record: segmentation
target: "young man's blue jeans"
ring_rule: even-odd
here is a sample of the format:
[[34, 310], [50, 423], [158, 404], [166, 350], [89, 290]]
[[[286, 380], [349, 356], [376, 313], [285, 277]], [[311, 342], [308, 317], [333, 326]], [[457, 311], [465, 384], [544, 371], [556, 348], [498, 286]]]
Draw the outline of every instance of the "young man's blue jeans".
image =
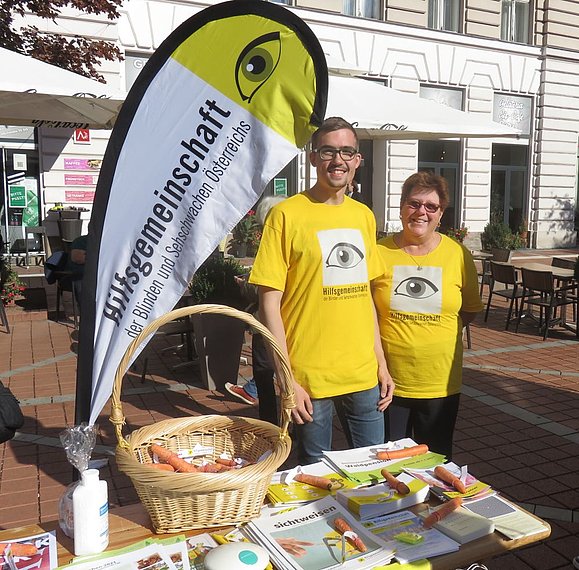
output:
[[312, 399], [314, 421], [294, 426], [298, 447], [298, 458], [302, 465], [319, 461], [323, 456], [323, 451], [330, 451], [332, 446], [333, 418], [334, 407], [340, 420], [349, 444], [352, 448], [384, 444], [384, 414], [377, 409], [380, 396], [379, 385], [371, 389], [330, 398], [318, 399]]

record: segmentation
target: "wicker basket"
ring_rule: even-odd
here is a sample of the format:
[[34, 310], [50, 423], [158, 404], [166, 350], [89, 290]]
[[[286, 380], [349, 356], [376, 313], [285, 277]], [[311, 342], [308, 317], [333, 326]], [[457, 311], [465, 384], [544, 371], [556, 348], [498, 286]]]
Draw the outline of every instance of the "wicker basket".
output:
[[[288, 430], [292, 409], [295, 405], [291, 372], [286, 358], [269, 330], [249, 314], [219, 305], [197, 305], [172, 311], [150, 323], [129, 346], [116, 372], [112, 397], [111, 421], [114, 425], [117, 438], [116, 460], [120, 470], [130, 477], [143, 504], [148, 512], [156, 533], [172, 533], [195, 529], [222, 526], [246, 521], [259, 515], [271, 477], [289, 455], [291, 446]], [[136, 430], [125, 439], [121, 432], [125, 422], [120, 399], [122, 380], [136, 349], [149, 335], [168, 322], [194, 314], [203, 313], [221, 314], [240, 319], [262, 334], [280, 360], [279, 380], [281, 391], [281, 427], [255, 419], [214, 415], [170, 419]], [[175, 452], [200, 444], [213, 448], [213, 459], [225, 453], [254, 462], [268, 451], [268, 457], [243, 468], [219, 473], [176, 473], [160, 471], [147, 466], [152, 460], [148, 449], [151, 443], [158, 443]]]

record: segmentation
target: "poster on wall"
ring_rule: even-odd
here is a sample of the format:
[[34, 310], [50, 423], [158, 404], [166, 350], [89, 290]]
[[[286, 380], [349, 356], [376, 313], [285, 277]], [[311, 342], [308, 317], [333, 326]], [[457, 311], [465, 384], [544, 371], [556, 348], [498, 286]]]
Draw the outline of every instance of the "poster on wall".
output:
[[99, 170], [102, 163], [102, 159], [92, 158], [64, 158], [64, 170], [72, 170], [89, 171]]
[[100, 171], [91, 218], [83, 292], [77, 375], [76, 420], [95, 422], [110, 396], [116, 369], [129, 344], [148, 323], [172, 309], [185, 291], [195, 271], [254, 204], [273, 177], [295, 157], [324, 117], [327, 99], [328, 77], [325, 57], [316, 36], [299, 17], [279, 5], [258, 0], [229, 1], [206, 8], [178, 27], [157, 49], [133, 84], [113, 129]]
[[9, 208], [25, 208], [27, 205], [27, 198], [26, 187], [23, 185], [13, 185], [9, 187]]

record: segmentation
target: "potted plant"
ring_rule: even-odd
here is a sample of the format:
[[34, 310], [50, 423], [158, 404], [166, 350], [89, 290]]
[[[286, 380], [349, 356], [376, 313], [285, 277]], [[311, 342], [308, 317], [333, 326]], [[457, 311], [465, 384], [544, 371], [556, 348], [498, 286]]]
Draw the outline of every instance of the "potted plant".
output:
[[11, 304], [13, 304], [16, 299], [25, 289], [24, 285], [15, 271], [9, 266], [4, 257], [0, 253], [0, 293], [1, 301], [4, 306]]
[[232, 244], [235, 246], [236, 256], [240, 258], [247, 256], [248, 250], [251, 246], [254, 246], [259, 243], [260, 226], [257, 222], [254, 210], [250, 210], [239, 222], [233, 229], [232, 234]]
[[[193, 325], [195, 332], [195, 347], [199, 358], [201, 377], [206, 388], [212, 390], [223, 390], [226, 382], [236, 382], [244, 336], [245, 326], [242, 321], [223, 315], [209, 314], [193, 315]], [[240, 287], [234, 278], [246, 272], [245, 268], [234, 259], [223, 257], [219, 252], [209, 257], [196, 272], [188, 287], [193, 304], [210, 303], [230, 306], [239, 309], [243, 308], [243, 300]]]
[[459, 228], [452, 227], [447, 230], [446, 235], [447, 235], [459, 243], [463, 243], [468, 234], [468, 228], [463, 225]]
[[512, 250], [524, 247], [524, 242], [519, 233], [513, 233], [509, 226], [502, 222], [494, 221], [490, 221], [485, 227], [481, 236], [481, 239], [483, 250], [490, 251], [494, 249], [505, 249]]

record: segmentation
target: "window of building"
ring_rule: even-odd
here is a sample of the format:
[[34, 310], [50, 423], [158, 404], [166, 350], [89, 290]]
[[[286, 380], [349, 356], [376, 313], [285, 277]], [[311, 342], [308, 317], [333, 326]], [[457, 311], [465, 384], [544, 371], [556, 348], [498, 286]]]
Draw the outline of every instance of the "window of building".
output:
[[436, 141], [420, 140], [418, 144], [418, 171], [427, 171], [445, 178], [448, 184], [449, 198], [449, 204], [445, 211], [441, 220], [441, 231], [445, 232], [452, 227], [460, 227], [459, 189], [461, 150], [461, 143], [457, 141]]
[[343, 12], [344, 14], [358, 17], [374, 19], [380, 19], [380, 0], [343, 0]]
[[530, 0], [501, 0], [501, 39], [505, 41], [521, 43], [528, 43], [529, 37], [529, 26], [530, 22], [529, 15], [529, 8]]
[[460, 22], [461, 4], [460, 0], [429, 0], [428, 7], [428, 27], [433, 29], [458, 32], [460, 29]]

